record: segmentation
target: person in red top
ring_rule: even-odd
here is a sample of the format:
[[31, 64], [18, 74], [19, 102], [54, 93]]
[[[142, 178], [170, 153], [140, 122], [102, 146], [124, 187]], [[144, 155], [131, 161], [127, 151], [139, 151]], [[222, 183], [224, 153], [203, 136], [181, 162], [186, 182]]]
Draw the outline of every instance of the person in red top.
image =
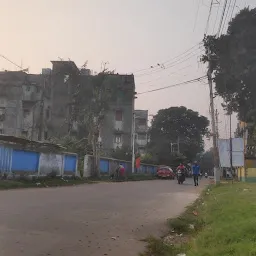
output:
[[119, 166], [119, 176], [121, 180], [124, 180], [125, 176], [125, 169], [123, 165], [121, 163]]
[[180, 164], [177, 168], [177, 170], [181, 170], [183, 173], [185, 171], [185, 167], [181, 162]]

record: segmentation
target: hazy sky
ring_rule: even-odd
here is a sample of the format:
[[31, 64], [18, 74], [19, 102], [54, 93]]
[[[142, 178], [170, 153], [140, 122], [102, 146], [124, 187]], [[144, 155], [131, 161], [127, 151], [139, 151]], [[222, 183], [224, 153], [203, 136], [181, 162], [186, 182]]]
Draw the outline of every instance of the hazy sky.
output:
[[[39, 73], [43, 67], [51, 67], [50, 60], [56, 60], [59, 56], [65, 60], [72, 59], [80, 68], [87, 59], [89, 68], [99, 72], [102, 61], [109, 62], [108, 67], [115, 70], [119, 73], [129, 73], [134, 72], [137, 92], [147, 91], [181, 82], [199, 77], [205, 74], [206, 67], [199, 62], [200, 54], [204, 50], [198, 46], [190, 52], [181, 56], [179, 61], [173, 58], [187, 50], [201, 41], [205, 30], [211, 0], [94, 0], [0, 0], [1, 4], [0, 13], [1, 34], [0, 53], [23, 67], [29, 67], [30, 73]], [[182, 105], [197, 111], [201, 114], [209, 117], [209, 87], [202, 82], [185, 85], [139, 96], [135, 106], [140, 109], [148, 109], [150, 114], [156, 114], [159, 109]], [[216, 32], [218, 27], [222, 8], [219, 11], [217, 16], [218, 5], [214, 5], [209, 25], [208, 33]], [[226, 137], [228, 133], [228, 118], [224, 116], [220, 106], [221, 99], [217, 99], [220, 113], [220, 133], [222, 137]], [[256, 7], [255, 0], [237, 0], [237, 6], [234, 10], [234, 14], [246, 6]], [[0, 58], [0, 69], [15, 70], [15, 66]], [[156, 66], [165, 62], [165, 69], [158, 68], [150, 69], [151, 66]], [[236, 121], [234, 116], [232, 124], [235, 130]], [[134, 71], [142, 69], [148, 69], [140, 72]], [[220, 0], [222, 7], [224, 0]], [[231, 15], [232, 5], [229, 10]]]

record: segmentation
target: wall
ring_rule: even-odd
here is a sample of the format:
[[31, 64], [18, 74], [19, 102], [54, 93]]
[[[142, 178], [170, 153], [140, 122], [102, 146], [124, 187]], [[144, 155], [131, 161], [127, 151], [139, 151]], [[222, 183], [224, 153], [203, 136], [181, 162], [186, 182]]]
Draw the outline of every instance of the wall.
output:
[[58, 176], [69, 175], [77, 175], [77, 168], [78, 158], [76, 154], [68, 153], [57, 154], [53, 153], [46, 153], [16, 149], [4, 145], [0, 145], [0, 175], [7, 174], [28, 175], [45, 176], [53, 172]]
[[246, 159], [245, 162], [246, 169], [245, 174], [245, 181], [250, 182], [256, 182], [256, 160], [254, 159]]
[[[102, 175], [109, 175], [113, 172], [115, 171], [119, 164], [121, 164], [125, 167], [126, 173], [127, 174], [132, 174], [132, 166], [131, 162], [114, 159], [110, 158], [106, 158], [102, 157], [101, 159], [100, 157], [100, 162], [99, 167], [100, 165], [100, 171]], [[156, 173], [158, 166], [145, 164], [141, 164], [140, 168], [136, 171], [136, 173], [145, 174], [152, 174], [152, 175]], [[91, 155], [86, 155], [84, 159], [84, 177], [90, 177], [92, 173], [92, 161], [93, 159]]]

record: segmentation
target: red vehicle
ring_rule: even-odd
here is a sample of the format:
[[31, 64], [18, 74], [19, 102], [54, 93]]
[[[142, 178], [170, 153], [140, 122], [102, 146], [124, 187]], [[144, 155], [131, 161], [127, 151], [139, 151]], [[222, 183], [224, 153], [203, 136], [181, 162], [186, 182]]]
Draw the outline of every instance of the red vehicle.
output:
[[175, 179], [175, 174], [172, 169], [168, 166], [160, 166], [157, 170], [157, 177], [162, 178]]

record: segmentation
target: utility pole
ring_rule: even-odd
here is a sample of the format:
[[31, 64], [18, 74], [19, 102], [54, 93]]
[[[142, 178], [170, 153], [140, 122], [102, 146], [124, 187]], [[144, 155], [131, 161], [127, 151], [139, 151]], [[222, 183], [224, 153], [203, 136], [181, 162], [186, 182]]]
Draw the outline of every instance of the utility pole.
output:
[[212, 77], [212, 73], [213, 71], [211, 62], [210, 57], [210, 53], [209, 55], [209, 63], [207, 75], [210, 93], [210, 106], [212, 130], [213, 142], [214, 163], [214, 176], [215, 184], [218, 184], [220, 181], [219, 158], [218, 155], [217, 140], [217, 136], [215, 120], [214, 101], [213, 92]]
[[[220, 138], [219, 137], [219, 131], [218, 126], [219, 120], [218, 122], [219, 114], [217, 108], [215, 113], [216, 123], [216, 132], [217, 140]], [[218, 140], [217, 142], [217, 146], [218, 144]]]
[[232, 117], [231, 113], [229, 114], [230, 120], [230, 135], [229, 133], [230, 137], [230, 163], [231, 173], [233, 176], [232, 172], [233, 170], [233, 166], [232, 153], [232, 125], [231, 120], [232, 122]]
[[132, 128], [132, 173], [134, 173], [135, 157], [135, 121], [136, 117], [135, 116], [135, 112], [133, 113]]
[[178, 153], [180, 153], [180, 139], [179, 135], [177, 141]]
[[44, 101], [45, 91], [46, 83], [46, 79], [43, 75], [43, 87], [41, 95], [40, 104], [40, 116], [38, 136], [38, 140], [40, 141], [42, 140], [42, 136], [44, 128]]

